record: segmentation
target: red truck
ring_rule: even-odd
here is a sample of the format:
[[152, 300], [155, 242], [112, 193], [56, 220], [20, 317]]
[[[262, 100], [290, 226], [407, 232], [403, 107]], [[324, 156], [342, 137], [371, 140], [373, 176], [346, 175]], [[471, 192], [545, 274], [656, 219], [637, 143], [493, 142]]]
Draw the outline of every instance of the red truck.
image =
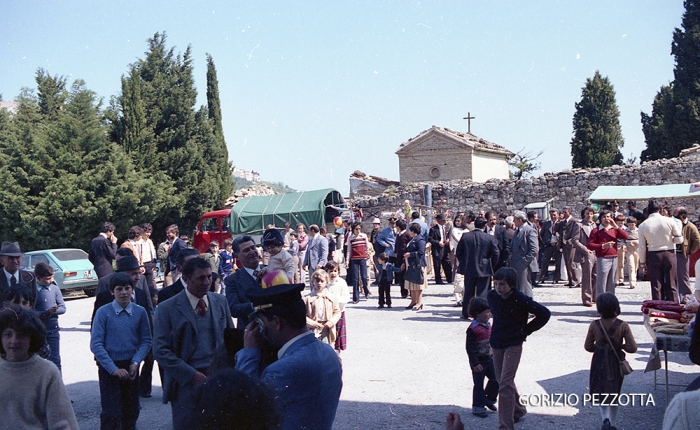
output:
[[293, 227], [298, 223], [303, 223], [307, 227], [312, 224], [325, 225], [332, 233], [334, 219], [348, 210], [340, 193], [333, 189], [316, 190], [267, 196], [254, 196], [241, 199], [232, 208], [208, 212], [201, 216], [194, 235], [194, 248], [203, 253], [207, 251], [212, 240], [218, 241], [220, 248], [224, 248], [224, 240], [243, 234], [250, 234], [257, 243], [268, 225], [273, 225], [280, 229], [286, 222], [290, 222]]
[[216, 240], [219, 244], [220, 248], [224, 249], [224, 240], [232, 237], [229, 226], [231, 209], [224, 209], [210, 212], [208, 212], [202, 215], [199, 221], [194, 237], [194, 248], [201, 253], [207, 252], [209, 245], [212, 240]]

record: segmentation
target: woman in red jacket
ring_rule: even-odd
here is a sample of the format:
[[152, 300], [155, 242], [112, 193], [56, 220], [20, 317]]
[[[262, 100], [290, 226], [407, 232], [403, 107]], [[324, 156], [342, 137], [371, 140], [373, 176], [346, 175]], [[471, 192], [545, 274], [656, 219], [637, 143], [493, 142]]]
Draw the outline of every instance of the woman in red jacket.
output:
[[587, 247], [596, 252], [596, 297], [607, 291], [615, 295], [615, 285], [616, 287], [615, 273], [617, 265], [617, 248], [619, 243], [627, 240], [628, 235], [624, 229], [618, 227], [614, 220], [611, 212], [607, 210], [602, 210], [599, 214], [599, 218], [600, 224], [598, 228], [592, 231], [588, 241]]

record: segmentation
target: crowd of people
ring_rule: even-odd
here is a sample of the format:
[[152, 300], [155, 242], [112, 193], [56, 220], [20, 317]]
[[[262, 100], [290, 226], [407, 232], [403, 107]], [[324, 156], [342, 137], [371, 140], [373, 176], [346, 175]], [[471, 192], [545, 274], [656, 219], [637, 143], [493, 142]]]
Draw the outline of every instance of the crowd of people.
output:
[[[435, 284], [452, 284], [456, 307], [462, 307], [461, 318], [471, 321], [466, 334], [466, 349], [473, 379], [472, 414], [485, 419], [489, 410], [498, 412], [500, 429], [511, 429], [526, 413], [514, 382], [525, 338], [546, 325], [551, 313], [533, 299], [537, 287], [547, 282], [581, 289], [582, 306], [595, 306], [601, 318], [592, 322], [583, 347], [593, 353], [590, 377], [591, 393], [620, 393], [623, 379], [618, 363], [637, 348], [628, 325], [618, 318], [620, 310], [615, 291], [617, 287], [635, 288], [640, 275], [650, 278], [652, 298], [682, 303], [694, 299], [689, 280], [690, 258], [700, 247], [700, 234], [683, 206], [671, 210], [652, 198], [643, 212], [631, 201], [625, 215], [614, 202], [603, 208], [584, 207], [576, 220], [572, 208], [550, 209], [548, 220], [539, 220], [537, 212], [502, 214], [491, 211], [434, 214], [434, 224], [408, 202], [384, 222], [375, 216], [366, 232], [359, 216], [342, 221], [331, 234], [324, 226], [285, 223], [282, 230], [269, 225], [258, 244], [249, 234], [225, 240], [222, 248], [213, 240], [206, 254], [190, 248], [175, 224], [166, 228], [166, 241], [154, 247], [150, 223], [131, 227], [120, 247], [112, 223], [106, 222], [90, 246], [89, 257], [99, 278], [92, 320], [90, 347], [97, 365], [102, 412], [101, 429], [135, 428], [140, 409], [139, 397], [151, 397], [152, 372], [157, 361], [163, 388], [163, 402], [171, 404], [173, 428], [227, 428], [227, 417], [256, 424], [249, 428], [332, 428], [342, 386], [342, 351], [347, 348], [346, 307], [372, 298], [371, 286], [377, 286], [377, 309], [391, 308], [393, 284], [412, 311], [424, 311], [423, 294], [432, 275]], [[26, 428], [78, 428], [61, 376], [60, 343], [58, 317], [67, 310], [49, 265], [37, 264], [33, 272], [19, 269], [22, 254], [18, 243], [5, 242], [0, 249], [4, 276], [0, 276], [2, 367], [31, 367], [36, 374], [26, 390], [42, 394], [43, 409], [29, 408], [23, 397], [6, 398], [3, 408], [15, 408]], [[603, 429], [615, 428], [617, 416], [616, 408], [601, 408]], [[156, 288], [157, 260], [165, 274], [163, 289]], [[461, 417], [450, 414], [447, 427], [458, 428]], [[0, 376], [11, 383], [10, 370]], [[42, 358], [54, 363], [48, 368]]]

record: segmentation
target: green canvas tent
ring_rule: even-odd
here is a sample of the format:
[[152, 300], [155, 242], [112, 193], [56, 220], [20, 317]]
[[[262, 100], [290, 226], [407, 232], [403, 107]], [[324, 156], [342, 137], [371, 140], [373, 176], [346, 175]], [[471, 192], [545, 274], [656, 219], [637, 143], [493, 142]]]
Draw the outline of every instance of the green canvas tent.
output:
[[696, 184], [664, 184], [666, 185], [644, 186], [600, 186], [590, 195], [589, 200], [592, 203], [604, 204], [610, 201], [616, 200], [621, 203], [631, 200], [642, 201], [652, 198], [665, 199], [675, 199], [700, 197], [700, 188], [696, 188]]
[[340, 209], [344, 209], [344, 202], [341, 195], [338, 191], [329, 188], [320, 190], [264, 196], [247, 197], [240, 200], [232, 207], [230, 229], [232, 235], [245, 234], [262, 234], [269, 223], [280, 228], [288, 221], [294, 226], [298, 223], [304, 223], [307, 227], [311, 224], [322, 226], [327, 222], [332, 222], [334, 217], [340, 215]]

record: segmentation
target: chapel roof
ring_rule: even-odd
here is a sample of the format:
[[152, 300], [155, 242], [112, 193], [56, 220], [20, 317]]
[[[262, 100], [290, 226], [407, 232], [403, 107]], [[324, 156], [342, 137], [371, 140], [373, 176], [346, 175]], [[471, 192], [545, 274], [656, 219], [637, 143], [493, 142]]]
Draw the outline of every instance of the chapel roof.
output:
[[502, 146], [488, 141], [469, 132], [465, 132], [455, 131], [445, 127], [433, 125], [431, 128], [423, 131], [416, 136], [401, 144], [396, 153], [400, 152], [405, 148], [415, 141], [425, 136], [430, 133], [435, 133], [443, 135], [475, 149], [490, 152], [495, 152], [505, 154], [512, 157], [515, 154]]

